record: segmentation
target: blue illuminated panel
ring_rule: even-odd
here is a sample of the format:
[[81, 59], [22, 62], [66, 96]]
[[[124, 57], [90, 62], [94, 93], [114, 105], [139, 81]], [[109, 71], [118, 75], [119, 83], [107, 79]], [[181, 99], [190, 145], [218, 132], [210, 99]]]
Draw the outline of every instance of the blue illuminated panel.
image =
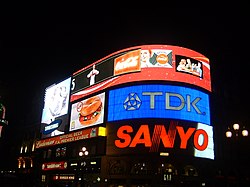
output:
[[132, 119], [141, 118], [160, 118], [177, 119], [198, 122], [210, 125], [210, 112], [209, 99], [208, 95], [200, 91], [193, 89], [185, 87], [168, 85], [157, 85], [139, 85], [110, 90], [109, 94], [108, 111], [108, 121], [110, 122], [120, 120]]

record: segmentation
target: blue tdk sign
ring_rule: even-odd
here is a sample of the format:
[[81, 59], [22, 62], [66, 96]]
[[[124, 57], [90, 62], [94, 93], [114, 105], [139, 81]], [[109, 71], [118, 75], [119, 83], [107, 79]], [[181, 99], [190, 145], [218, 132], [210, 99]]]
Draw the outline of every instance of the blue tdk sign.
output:
[[185, 87], [178, 86], [153, 84], [154, 85], [139, 85], [110, 90], [109, 94], [108, 111], [108, 120], [109, 122], [113, 121], [130, 119], [145, 118], [163, 118], [185, 120], [197, 122], [206, 124], [210, 125], [210, 114], [209, 99], [209, 95], [197, 90]]

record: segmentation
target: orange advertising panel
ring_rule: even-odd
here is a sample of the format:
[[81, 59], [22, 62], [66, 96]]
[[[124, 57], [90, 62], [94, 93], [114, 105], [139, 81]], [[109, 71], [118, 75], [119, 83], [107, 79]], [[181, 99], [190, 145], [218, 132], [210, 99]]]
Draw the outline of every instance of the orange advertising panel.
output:
[[140, 50], [135, 50], [120, 56], [116, 58], [115, 57], [114, 64], [114, 75], [124, 74], [126, 73], [138, 71], [141, 69], [140, 62]]
[[40, 148], [57, 145], [67, 143], [90, 138], [97, 137], [98, 135], [99, 128], [97, 127], [93, 128], [90, 128], [79, 131], [76, 132], [63, 135], [41, 140], [38, 140], [36, 143], [36, 148]]

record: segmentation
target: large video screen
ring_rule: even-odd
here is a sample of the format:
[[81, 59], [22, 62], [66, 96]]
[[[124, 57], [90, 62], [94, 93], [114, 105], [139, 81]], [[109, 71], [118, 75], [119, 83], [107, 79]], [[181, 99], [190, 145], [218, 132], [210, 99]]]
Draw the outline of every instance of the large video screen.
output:
[[72, 92], [70, 100], [72, 102], [83, 97], [110, 87], [124, 83], [151, 80], [170, 81], [181, 82], [191, 84], [202, 88], [211, 92], [210, 66], [209, 59], [202, 54], [186, 48], [176, 46], [164, 45], [144, 45], [142, 46], [138, 46], [122, 50], [114, 53], [108, 56], [73, 74], [72, 83]]
[[213, 131], [213, 127], [200, 123], [191, 122], [187, 121], [175, 120], [147, 120], [131, 120], [120, 122], [113, 122], [107, 124], [107, 147], [106, 154], [110, 155], [145, 154], [156, 153], [160, 154], [162, 152], [168, 154], [170, 158], [179, 155], [187, 155], [197, 157], [210, 159], [214, 159], [214, 150]]
[[71, 77], [70, 77], [66, 79], [58, 83], [59, 84], [54, 84], [49, 87], [46, 88], [45, 92], [44, 103], [44, 107], [42, 113], [41, 124], [42, 138], [44, 138], [54, 136], [65, 133], [65, 126], [67, 125], [68, 121], [68, 113], [69, 103], [70, 93], [71, 81]]
[[179, 86], [160, 84], [145, 84], [141, 85], [137, 85], [114, 89], [109, 91], [108, 102], [108, 114], [107, 121], [110, 122], [114, 121], [134, 119], [145, 118], [160, 118], [177, 119], [198, 122], [210, 125], [210, 113], [209, 98], [208, 94], [202, 92], [191, 88]]
[[69, 131], [73, 131], [84, 128], [96, 125], [103, 123], [104, 117], [105, 96], [105, 95], [104, 91], [103, 93], [93, 96], [83, 100], [81, 100], [73, 104], [72, 103], [71, 111], [71, 115], [70, 122]]

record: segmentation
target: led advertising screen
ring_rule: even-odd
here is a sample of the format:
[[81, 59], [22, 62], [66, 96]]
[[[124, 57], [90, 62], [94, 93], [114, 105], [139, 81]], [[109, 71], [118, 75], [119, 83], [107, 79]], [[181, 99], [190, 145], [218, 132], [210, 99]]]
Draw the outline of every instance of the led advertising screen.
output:
[[70, 122], [69, 131], [73, 131], [84, 128], [96, 125], [103, 123], [104, 117], [105, 94], [106, 93], [101, 93], [92, 97], [79, 101], [73, 104], [72, 103], [71, 111], [71, 115]]
[[107, 121], [109, 122], [121, 120], [125, 120], [143, 118], [159, 118], [178, 119], [191, 121], [198, 122], [210, 125], [210, 113], [209, 98], [208, 94], [202, 92], [191, 88], [186, 87], [169, 85], [161, 84], [146, 84], [142, 85], [137, 85], [114, 89], [109, 91], [108, 102], [108, 114]]
[[[208, 139], [209, 139], [207, 147], [204, 151], [198, 150], [200, 149], [195, 149], [194, 152], [194, 156], [197, 157], [207, 158], [214, 159], [214, 150], [213, 133], [213, 128], [210, 126], [205, 125], [201, 123], [198, 123], [197, 128], [198, 129], [202, 129], [206, 131], [208, 135]], [[204, 137], [200, 136], [198, 140], [199, 144], [200, 144], [204, 141]]]
[[180, 72], [190, 74], [196, 76], [198, 76], [201, 80], [203, 77], [203, 68], [202, 63], [197, 60], [187, 57], [179, 55], [176, 55], [176, 68], [177, 72]]
[[53, 84], [52, 86], [46, 88], [45, 92], [44, 103], [44, 107], [42, 113], [42, 117], [41, 121], [42, 125], [41, 128], [42, 132], [42, 136], [43, 138], [57, 135], [62, 134], [65, 132], [65, 126], [67, 125], [68, 121], [68, 113], [69, 103], [70, 93], [71, 81], [71, 77], [64, 80], [57, 84]]
[[178, 155], [188, 155], [203, 158], [214, 159], [213, 127], [204, 124], [192, 122], [177, 120], [168, 120], [162, 121], [164, 120], [136, 120], [132, 121], [108, 123], [107, 126], [107, 149], [106, 151], [107, 155], [138, 154], [162, 153], [167, 153], [171, 157]]
[[104, 136], [102, 132], [103, 131], [107, 130], [106, 129], [102, 127], [91, 127], [93, 128], [88, 128], [80, 130], [76, 132], [73, 132], [66, 134], [61, 135], [36, 141], [36, 149], [41, 148], [52, 146], [59, 145], [63, 144], [77, 141], [85, 139], [92, 138], [99, 136]]
[[[145, 45], [128, 48], [117, 52], [110, 55], [73, 74], [72, 83], [71, 102], [88, 95], [113, 86], [125, 83], [132, 82], [152, 80], [169, 81], [182, 82], [198, 86], [206, 90], [211, 91], [210, 64], [209, 59], [203, 55], [195, 51], [182, 47], [167, 45]], [[91, 78], [92, 82], [90, 84]]]
[[[140, 50], [135, 50], [124, 53], [124, 52], [117, 55], [112, 56], [104, 60], [99, 63], [91, 65], [91, 67], [85, 69], [74, 75], [73, 74], [72, 85], [71, 91], [72, 90], [71, 102], [80, 98], [84, 96], [83, 93], [84, 93], [86, 89], [88, 89], [88, 93], [92, 93], [95, 91], [100, 90], [107, 86], [113, 81], [112, 77], [119, 75], [133, 72], [140, 71]], [[97, 85], [99, 86], [90, 87], [93, 85]], [[101, 82], [105, 80], [108, 80], [104, 82]], [[99, 85], [97, 84], [100, 83]], [[84, 91], [79, 91], [82, 90]]]

